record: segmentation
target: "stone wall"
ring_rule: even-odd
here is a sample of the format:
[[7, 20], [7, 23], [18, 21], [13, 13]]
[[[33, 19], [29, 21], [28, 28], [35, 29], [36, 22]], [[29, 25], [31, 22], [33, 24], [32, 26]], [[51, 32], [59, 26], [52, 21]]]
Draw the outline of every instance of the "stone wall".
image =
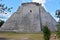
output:
[[[12, 31], [25, 32], [41, 32], [41, 31], [43, 27], [43, 25], [47, 25], [45, 24], [49, 25], [49, 30], [50, 28], [52, 32], [53, 31], [55, 30], [55, 26], [56, 22], [45, 10], [41, 5], [42, 4], [34, 3], [24, 3], [26, 4], [22, 4], [21, 7], [18, 8], [17, 12], [14, 13], [6, 22], [7, 23], [3, 23], [5, 24], [0, 28], [0, 30], [6, 31], [9, 30], [7, 31]], [[53, 25], [52, 23], [53, 21]], [[53, 26], [53, 27], [52, 28], [52, 26]], [[53, 29], [53, 30], [52, 31], [52, 29]]]

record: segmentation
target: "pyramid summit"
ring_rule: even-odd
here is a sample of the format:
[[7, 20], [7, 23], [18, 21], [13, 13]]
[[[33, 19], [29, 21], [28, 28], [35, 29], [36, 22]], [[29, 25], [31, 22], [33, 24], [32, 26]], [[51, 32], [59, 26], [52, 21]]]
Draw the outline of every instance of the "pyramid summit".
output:
[[43, 6], [41, 6], [41, 4], [33, 2], [28, 2], [30, 3], [22, 3], [22, 4], [14, 14], [6, 21], [0, 29], [2, 31], [11, 31], [24, 32], [41, 32], [44, 25], [47, 25], [50, 30], [52, 31], [56, 31], [56, 25], [57, 23], [53, 17], [45, 10]]

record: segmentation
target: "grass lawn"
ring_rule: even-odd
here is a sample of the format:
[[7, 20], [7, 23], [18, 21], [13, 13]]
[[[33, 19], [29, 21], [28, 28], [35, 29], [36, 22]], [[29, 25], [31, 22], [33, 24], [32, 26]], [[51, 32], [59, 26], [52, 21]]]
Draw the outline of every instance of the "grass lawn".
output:
[[[43, 40], [43, 33], [39, 33], [31, 34], [27, 33], [29, 34], [24, 33], [26, 34], [18, 33], [17, 33], [5, 32], [7, 33], [3, 32], [5, 33], [0, 33], [0, 38], [10, 38], [8, 39], [12, 38], [10, 39], [22, 40]], [[54, 33], [52, 33], [51, 38], [50, 40], [54, 40]], [[56, 40], [57, 40], [57, 39], [56, 38]]]

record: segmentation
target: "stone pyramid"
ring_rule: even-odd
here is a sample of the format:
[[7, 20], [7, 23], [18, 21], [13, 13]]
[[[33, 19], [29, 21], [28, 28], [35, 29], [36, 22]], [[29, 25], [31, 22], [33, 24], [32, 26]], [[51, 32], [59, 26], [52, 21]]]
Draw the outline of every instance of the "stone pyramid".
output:
[[53, 17], [47, 12], [46, 11], [42, 5], [41, 7], [41, 4], [33, 2], [30, 2], [26, 3], [22, 3], [22, 4], [14, 14], [8, 19], [0, 29], [2, 31], [10, 31], [23, 32], [41, 32], [43, 27], [43, 25], [48, 25], [48, 27], [51, 31], [55, 31], [56, 29], [56, 23], [57, 23]]

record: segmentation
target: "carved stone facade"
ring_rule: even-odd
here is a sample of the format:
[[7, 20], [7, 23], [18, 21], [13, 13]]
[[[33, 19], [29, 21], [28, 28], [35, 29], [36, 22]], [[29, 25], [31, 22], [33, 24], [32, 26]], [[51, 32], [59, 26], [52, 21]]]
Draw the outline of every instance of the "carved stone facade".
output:
[[29, 2], [31, 3], [22, 3], [21, 7], [18, 8], [17, 12], [14, 13], [4, 24], [0, 29], [2, 31], [12, 31], [25, 32], [41, 32], [41, 31], [43, 27], [43, 25], [48, 25], [48, 26], [51, 31], [55, 31], [56, 29], [56, 23], [57, 23], [51, 15], [47, 12], [46, 11], [44, 8], [44, 7], [41, 6], [41, 4], [33, 2]]

